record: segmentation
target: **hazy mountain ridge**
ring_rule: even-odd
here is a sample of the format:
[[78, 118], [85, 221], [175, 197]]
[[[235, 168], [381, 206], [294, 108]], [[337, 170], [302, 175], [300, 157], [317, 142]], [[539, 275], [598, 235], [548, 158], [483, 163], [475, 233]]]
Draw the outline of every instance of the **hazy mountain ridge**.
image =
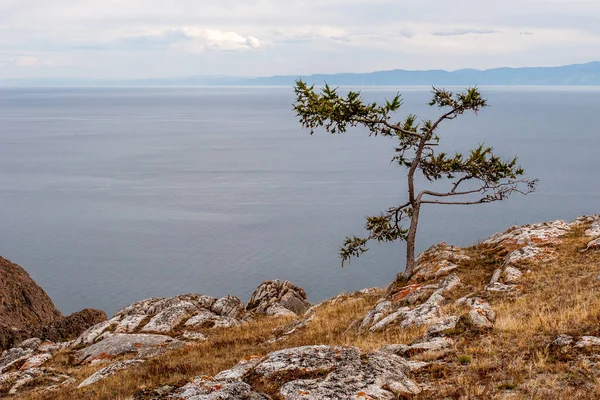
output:
[[334, 85], [363, 86], [400, 86], [443, 85], [447, 86], [458, 85], [499, 85], [510, 86], [529, 85], [552, 86], [593, 86], [600, 85], [600, 60], [583, 64], [576, 64], [554, 67], [495, 68], [486, 70], [464, 69], [454, 71], [436, 70], [396, 70], [361, 73], [316, 74], [303, 76], [289, 75], [262, 77], [206, 76], [194, 76], [190, 77], [122, 80], [43, 78], [29, 79], [0, 79], [0, 86], [18, 87], [49, 86], [67, 86], [72, 87], [95, 86], [106, 86], [110, 87], [121, 86], [173, 86], [177, 87], [190, 86], [291, 86], [300, 77], [310, 83], [321, 84], [325, 82]]

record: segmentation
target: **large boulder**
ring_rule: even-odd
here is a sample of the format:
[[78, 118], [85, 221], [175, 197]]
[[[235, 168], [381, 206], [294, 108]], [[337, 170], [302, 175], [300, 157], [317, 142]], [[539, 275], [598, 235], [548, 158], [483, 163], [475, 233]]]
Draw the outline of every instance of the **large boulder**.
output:
[[409, 370], [408, 362], [396, 355], [377, 351], [364, 354], [357, 347], [334, 347], [321, 345], [292, 348], [273, 352], [261, 359], [245, 360], [230, 370], [224, 371], [213, 377], [204, 376], [178, 389], [153, 398], [158, 399], [222, 399], [246, 399], [250, 400], [269, 399], [268, 395], [262, 392], [260, 388], [266, 384], [276, 391], [278, 398], [287, 400], [332, 399], [395, 399], [420, 393], [421, 389], [415, 382], [408, 378]]
[[171, 345], [182, 343], [168, 336], [151, 334], [111, 334], [102, 340], [95, 343], [90, 346], [80, 350], [75, 353], [77, 362], [91, 362], [95, 360], [111, 360], [116, 357], [127, 353], [139, 353], [146, 349], [151, 349]]
[[312, 305], [308, 302], [306, 294], [304, 290], [288, 281], [282, 283], [278, 280], [273, 280], [264, 282], [258, 286], [252, 295], [246, 308], [247, 311], [252, 311], [260, 314], [275, 315], [291, 315], [295, 314], [300, 315], [304, 314]]
[[17, 342], [29, 336], [29, 331], [60, 320], [62, 316], [59, 310], [55, 308], [53, 302], [41, 287], [37, 285], [25, 270], [20, 266], [0, 257], [0, 349], [6, 349], [11, 347]]

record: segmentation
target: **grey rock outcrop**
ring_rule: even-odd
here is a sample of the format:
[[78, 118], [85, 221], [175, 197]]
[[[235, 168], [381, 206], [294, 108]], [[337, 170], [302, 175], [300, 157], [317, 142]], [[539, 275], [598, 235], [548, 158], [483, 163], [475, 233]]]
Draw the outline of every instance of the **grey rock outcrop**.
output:
[[399, 356], [382, 352], [373, 352], [364, 354], [356, 347], [305, 346], [273, 352], [261, 359], [244, 362], [230, 370], [222, 372], [213, 378], [201, 377], [181, 388], [157, 398], [162, 399], [269, 399], [270, 397], [254, 388], [256, 384], [265, 381], [281, 383], [277, 394], [283, 399], [289, 400], [312, 399], [359, 399], [363, 398], [394, 399], [398, 397], [420, 393], [420, 387], [407, 376], [410, 370], [408, 363]]
[[78, 362], [91, 362], [95, 360], [109, 360], [117, 356], [127, 353], [137, 353], [144, 349], [151, 348], [161, 347], [173, 342], [179, 342], [168, 336], [152, 334], [111, 334], [102, 340], [76, 352], [76, 358]]
[[95, 373], [90, 376], [78, 385], [78, 388], [82, 388], [96, 383], [101, 380], [105, 379], [115, 374], [120, 371], [140, 364], [144, 362], [143, 360], [127, 360], [114, 363], [106, 367], [101, 369]]
[[252, 311], [257, 313], [277, 316], [292, 313], [299, 315], [303, 315], [311, 306], [303, 289], [294, 285], [290, 281], [281, 282], [278, 280], [266, 281], [259, 285], [252, 295], [246, 308], [247, 311]]

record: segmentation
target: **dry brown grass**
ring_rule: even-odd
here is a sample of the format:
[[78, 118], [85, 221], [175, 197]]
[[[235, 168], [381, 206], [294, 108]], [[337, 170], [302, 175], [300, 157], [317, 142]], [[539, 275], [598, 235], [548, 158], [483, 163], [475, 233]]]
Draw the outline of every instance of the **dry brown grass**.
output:
[[[485, 399], [600, 399], [599, 369], [593, 364], [582, 362], [575, 353], [559, 353], [548, 345], [557, 334], [586, 335], [600, 335], [600, 283], [595, 278], [600, 275], [600, 252], [580, 254], [578, 250], [584, 247], [588, 239], [582, 237], [582, 229], [573, 232], [558, 249], [560, 258], [553, 262], [531, 266], [522, 283], [523, 295], [518, 297], [486, 294], [482, 289], [501, 262], [503, 255], [481, 245], [467, 249], [473, 260], [461, 264], [458, 273], [464, 285], [452, 295], [452, 300], [470, 293], [476, 293], [489, 301], [498, 314], [493, 332], [478, 334], [467, 333], [456, 336], [455, 354], [440, 363], [433, 363], [413, 376], [419, 383], [429, 382], [435, 388], [417, 398]], [[422, 334], [424, 329], [401, 330], [395, 329], [380, 333], [359, 334], [356, 329], [347, 329], [353, 322], [362, 318], [382, 295], [353, 295], [334, 304], [326, 303], [317, 310], [314, 320], [305, 328], [292, 335], [284, 341], [264, 346], [265, 341], [272, 337], [272, 330], [290, 321], [283, 319], [262, 318], [242, 327], [209, 331], [209, 340], [154, 359], [82, 390], [68, 388], [52, 393], [31, 394], [23, 398], [30, 400], [55, 399], [126, 399], [139, 389], [179, 384], [201, 375], [213, 375], [234, 365], [241, 359], [255, 355], [261, 356], [278, 349], [316, 344], [357, 346], [365, 350], [372, 350], [391, 343], [409, 343]], [[54, 359], [52, 367], [71, 374], [81, 381], [99, 367], [70, 367], [65, 356]], [[461, 312], [460, 307], [448, 306], [446, 312]]]

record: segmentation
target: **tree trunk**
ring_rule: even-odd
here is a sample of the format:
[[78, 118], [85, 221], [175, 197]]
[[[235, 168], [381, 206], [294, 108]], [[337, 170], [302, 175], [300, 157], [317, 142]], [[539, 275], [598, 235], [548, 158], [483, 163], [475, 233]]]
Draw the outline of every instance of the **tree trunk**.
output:
[[420, 208], [420, 204], [416, 203], [413, 208], [410, 227], [407, 238], [407, 246], [406, 263], [406, 267], [404, 275], [408, 278], [410, 278], [414, 272], [415, 264], [415, 242], [417, 230]]

